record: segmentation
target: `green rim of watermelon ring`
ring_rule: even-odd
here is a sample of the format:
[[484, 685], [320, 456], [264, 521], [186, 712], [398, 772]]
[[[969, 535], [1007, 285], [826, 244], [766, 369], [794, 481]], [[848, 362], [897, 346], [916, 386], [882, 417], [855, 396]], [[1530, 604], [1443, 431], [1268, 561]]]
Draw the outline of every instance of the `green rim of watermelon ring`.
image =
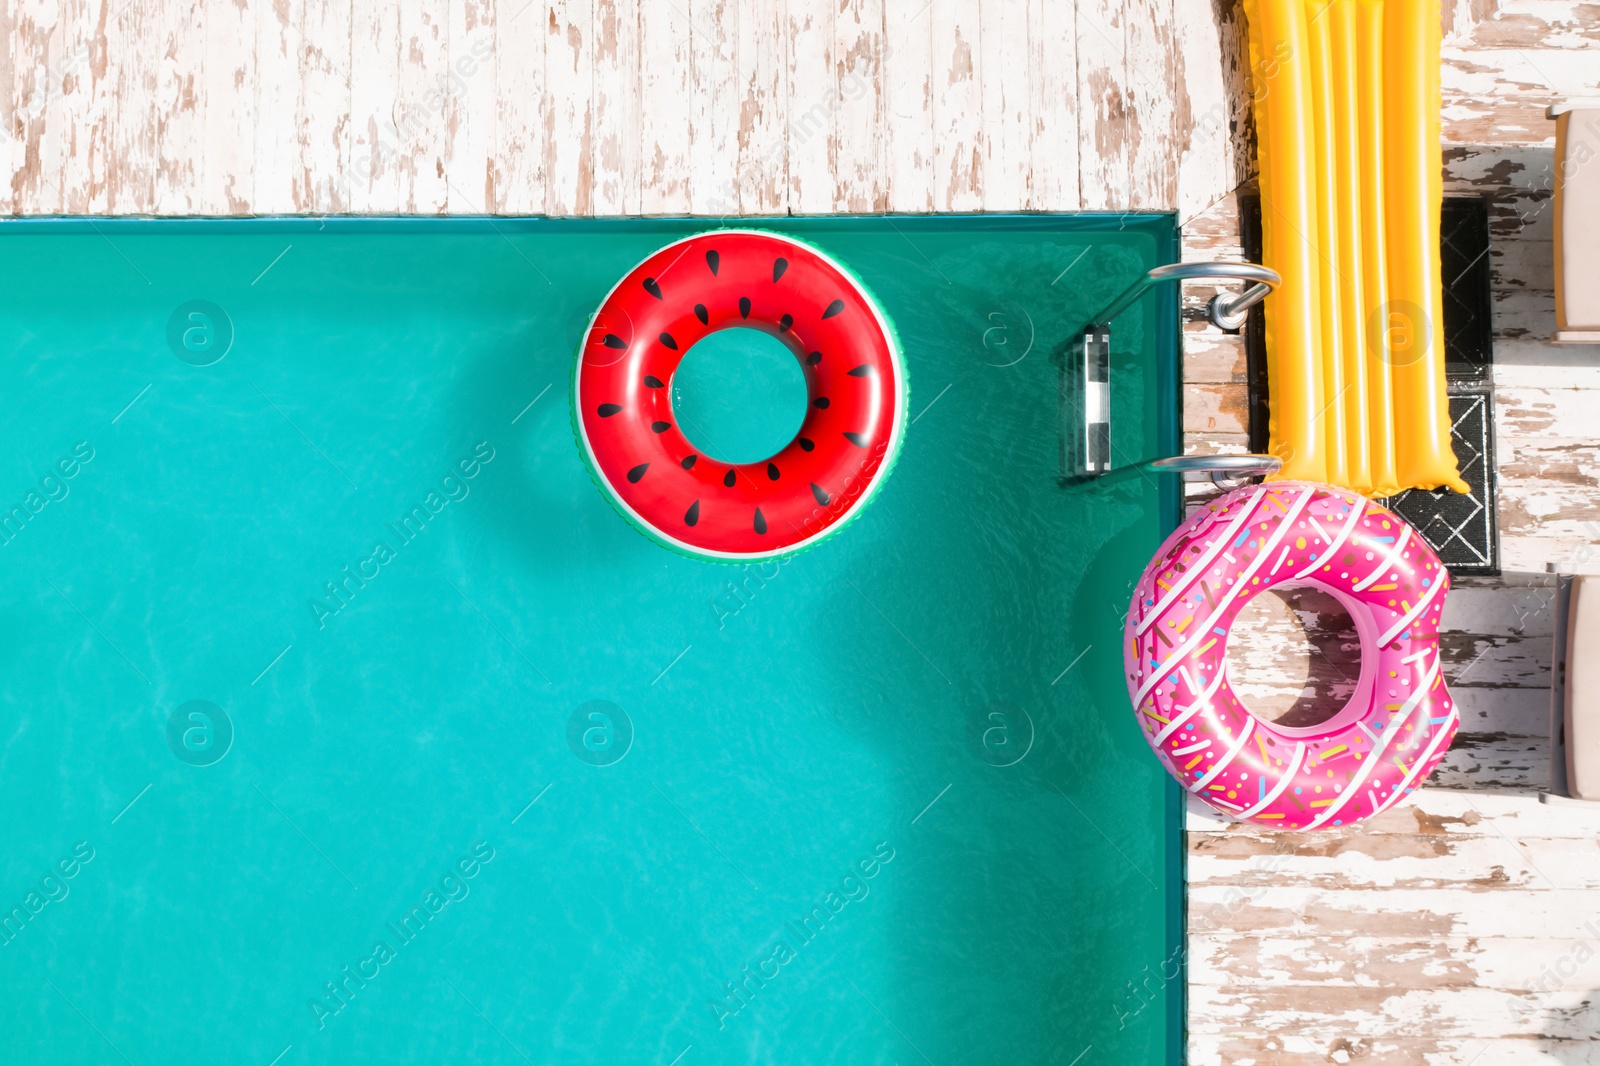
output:
[[[613, 508], [643, 535], [674, 552], [696, 559], [740, 563], [786, 557], [803, 552], [847, 527], [873, 501], [896, 465], [906, 434], [909, 385], [898, 334], [887, 314], [857, 274], [815, 245], [782, 233], [750, 228], [708, 230], [663, 246], [624, 275], [602, 301], [576, 351], [570, 412], [575, 440], [592, 479]], [[800, 335], [816, 335], [816, 327], [830, 303], [807, 309], [807, 321], [784, 321], [788, 313], [754, 305], [756, 295], [768, 296], [792, 270], [780, 268], [775, 260], [794, 258], [782, 255], [785, 249], [816, 262], [800, 264], [809, 269], [824, 268], [835, 273], [834, 283], [842, 287], [835, 299], [850, 297], [866, 311], [883, 347], [875, 356], [882, 364], [862, 377], [881, 381], [883, 368], [891, 371], [892, 386], [879, 391], [879, 406], [890, 406], [889, 428], [881, 439], [874, 439], [856, 473], [869, 468], [864, 489], [840, 484], [824, 505], [815, 489], [797, 477], [791, 478], [781, 502], [803, 499], [812, 520], [820, 512], [833, 516], [815, 532], [771, 547], [752, 550], [726, 550], [695, 543], [677, 536], [633, 506], [606, 471], [585, 430], [584, 370], [587, 353], [590, 363], [602, 367], [620, 364], [640, 343], [654, 350], [667, 372], [651, 376], [652, 409], [670, 411], [671, 372], [694, 343], [718, 329], [745, 326], [770, 332], [794, 352], [806, 374], [809, 399], [813, 405], [818, 397], [818, 363], [806, 360], [822, 349], [799, 343]], [[751, 301], [737, 322], [729, 320], [727, 307], [718, 306], [715, 321], [705, 304], [693, 306], [694, 318], [667, 316], [683, 341], [670, 350], [651, 336], [663, 310], [654, 304], [666, 305], [689, 269], [720, 277], [721, 270], [712, 270], [703, 250], [724, 253], [734, 247], [742, 259], [765, 257], [772, 270], [764, 285], [760, 277], [744, 277]], [[735, 484], [761, 483], [760, 471], [784, 456], [795, 457], [794, 447], [814, 423], [815, 405], [793, 440], [772, 457], [747, 464], [728, 464], [705, 457], [673, 427], [670, 431], [683, 449], [697, 456], [694, 465], [725, 476], [728, 470], [736, 471]], [[658, 312], [636, 331], [627, 307], [635, 305]], [[854, 370], [869, 364], [836, 347], [832, 363], [849, 363]], [[632, 283], [645, 297], [617, 303], [616, 296]], [[616, 348], [615, 328], [620, 325], [631, 334], [622, 348]], [[701, 477], [698, 487], [715, 500], [714, 481]], [[638, 466], [616, 471], [624, 481]], [[645, 361], [657, 366], [656, 358], [635, 358], [635, 366]], [[645, 463], [653, 466], [662, 456], [652, 453]], [[875, 448], [881, 452], [874, 465], [870, 453]], [[746, 247], [740, 238], [757, 238]], [[836, 508], [835, 500], [846, 499], [844, 507]], [[611, 332], [612, 347], [605, 344]]]

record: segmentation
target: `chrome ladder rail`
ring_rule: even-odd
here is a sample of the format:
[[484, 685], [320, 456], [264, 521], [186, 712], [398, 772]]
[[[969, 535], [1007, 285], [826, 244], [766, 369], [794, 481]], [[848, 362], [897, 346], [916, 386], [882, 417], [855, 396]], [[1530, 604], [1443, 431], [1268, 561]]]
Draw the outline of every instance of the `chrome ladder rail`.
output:
[[[1058, 394], [1064, 423], [1060, 451], [1061, 478], [1069, 481], [1102, 475], [1112, 470], [1111, 443], [1110, 370], [1111, 322], [1157, 284], [1198, 280], [1235, 280], [1253, 283], [1237, 293], [1219, 293], [1208, 302], [1208, 318], [1220, 328], [1234, 330], [1243, 325], [1249, 310], [1278, 287], [1282, 278], [1274, 271], [1258, 264], [1239, 262], [1188, 262], [1155, 267], [1139, 277], [1079, 330], [1071, 343], [1071, 358], [1062, 364]], [[1075, 391], [1079, 402], [1071, 403]], [[1076, 418], [1069, 412], [1076, 405]]]

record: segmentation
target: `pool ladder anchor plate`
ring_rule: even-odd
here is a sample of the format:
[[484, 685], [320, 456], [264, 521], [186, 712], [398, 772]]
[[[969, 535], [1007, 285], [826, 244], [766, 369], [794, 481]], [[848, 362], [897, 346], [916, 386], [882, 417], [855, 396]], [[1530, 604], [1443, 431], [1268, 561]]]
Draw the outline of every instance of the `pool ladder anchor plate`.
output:
[[[1063, 482], [1072, 483], [1110, 473], [1113, 469], [1112, 448], [1110, 351], [1113, 321], [1156, 285], [1196, 280], [1231, 280], [1251, 283], [1241, 291], [1218, 293], [1207, 304], [1208, 319], [1221, 329], [1236, 330], [1244, 324], [1249, 310], [1275, 290], [1282, 280], [1276, 272], [1258, 264], [1239, 262], [1189, 262], [1158, 266], [1144, 273], [1078, 331], [1071, 342], [1070, 357], [1062, 362], [1058, 392], [1063, 422], [1060, 453], [1060, 474]], [[1213, 456], [1160, 459], [1142, 466], [1162, 472], [1211, 471], [1218, 485], [1227, 484], [1216, 475], [1241, 478], [1278, 469], [1282, 462], [1270, 456]], [[1209, 466], [1159, 466], [1154, 464], [1203, 459], [1251, 461]]]

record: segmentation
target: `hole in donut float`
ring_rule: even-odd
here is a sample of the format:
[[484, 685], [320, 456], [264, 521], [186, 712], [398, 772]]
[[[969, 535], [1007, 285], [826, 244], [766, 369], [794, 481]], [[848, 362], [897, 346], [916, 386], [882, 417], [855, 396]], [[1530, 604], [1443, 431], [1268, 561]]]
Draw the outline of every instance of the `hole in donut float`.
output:
[[1357, 691], [1362, 666], [1358, 631], [1352, 615], [1333, 594], [1311, 585], [1283, 585], [1262, 592], [1245, 603], [1230, 629], [1225, 660], [1229, 685], [1253, 715], [1287, 730], [1318, 727], [1342, 714]]
[[683, 433], [698, 451], [725, 464], [758, 463], [778, 453], [798, 432], [806, 415], [808, 396], [805, 375], [794, 351], [770, 333], [754, 328], [736, 327], [715, 331], [688, 348], [671, 379], [672, 405]]

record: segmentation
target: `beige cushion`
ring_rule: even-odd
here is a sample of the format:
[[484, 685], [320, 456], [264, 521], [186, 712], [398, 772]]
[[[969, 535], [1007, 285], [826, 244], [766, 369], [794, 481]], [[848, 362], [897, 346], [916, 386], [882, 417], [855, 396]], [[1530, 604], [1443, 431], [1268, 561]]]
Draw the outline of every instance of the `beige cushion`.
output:
[[1556, 114], [1555, 232], [1554, 243], [1557, 333], [1552, 339], [1558, 342], [1593, 343], [1600, 340], [1600, 108], [1576, 108]]
[[1591, 575], [1572, 578], [1567, 631], [1567, 659], [1564, 725], [1569, 796], [1600, 801], [1600, 576]]

